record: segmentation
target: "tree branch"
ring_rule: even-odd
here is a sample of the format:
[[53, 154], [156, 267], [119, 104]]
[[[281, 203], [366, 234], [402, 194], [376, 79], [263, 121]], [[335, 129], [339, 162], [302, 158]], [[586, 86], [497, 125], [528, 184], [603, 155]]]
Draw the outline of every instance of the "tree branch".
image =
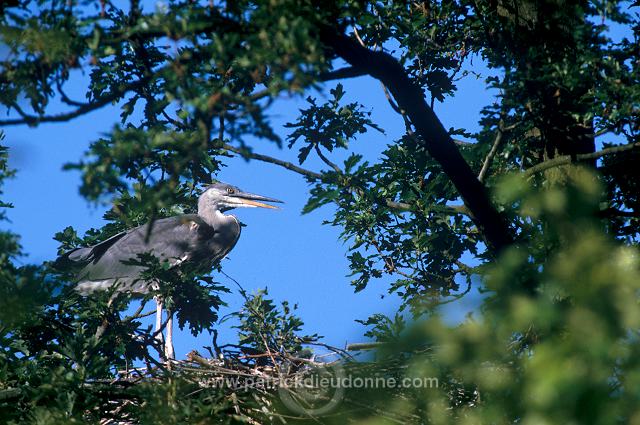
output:
[[359, 69], [355, 67], [346, 67], [320, 74], [319, 80], [324, 82], [341, 79], [353, 78], [363, 76], [368, 74], [363, 70]]
[[[529, 178], [536, 174], [551, 168], [570, 164], [574, 162], [570, 154], [563, 156], [559, 156], [549, 160], [542, 162], [531, 167], [524, 171], [524, 177]], [[636, 143], [606, 148], [596, 152], [575, 155], [575, 161], [583, 161], [597, 159], [607, 155], [616, 154], [630, 150], [640, 148], [640, 142]]]
[[493, 161], [493, 159], [497, 153], [498, 149], [501, 145], [504, 133], [503, 128], [504, 122], [501, 118], [498, 125], [497, 133], [493, 144], [487, 156], [484, 161], [480, 172], [477, 179], [481, 182], [484, 182], [484, 179]]
[[327, 158], [322, 152], [320, 148], [316, 143], [315, 145], [315, 150], [318, 155], [323, 162], [333, 169], [336, 173], [341, 174], [343, 173], [341, 169], [334, 163]]
[[20, 397], [22, 395], [22, 391], [18, 388], [8, 388], [6, 389], [0, 390], [0, 401], [3, 401], [12, 399]]
[[19, 111], [22, 118], [16, 119], [0, 120], [0, 127], [26, 124], [30, 126], [36, 126], [41, 123], [52, 122], [65, 122], [101, 108], [109, 104], [117, 101], [121, 98], [128, 92], [142, 86], [146, 81], [135, 81], [135, 82], [118, 87], [118, 89], [89, 103], [85, 104], [70, 112], [54, 115], [33, 116]]
[[[450, 214], [461, 214], [471, 216], [471, 213], [465, 205], [439, 205], [437, 211], [441, 211]], [[408, 203], [391, 201], [392, 200], [386, 200], [387, 206], [393, 209], [404, 211], [410, 211], [414, 209], [412, 205]]]
[[225, 143], [222, 148], [240, 155], [245, 158], [255, 159], [264, 162], [271, 163], [295, 172], [313, 180], [320, 180], [323, 176], [319, 173], [305, 169], [289, 162], [265, 155], [252, 152], [246, 149], [242, 149]]
[[355, 40], [330, 27], [325, 26], [320, 29], [321, 40], [339, 56], [354, 67], [367, 73], [382, 82], [393, 95], [399, 108], [406, 113], [420, 138], [419, 141], [434, 159], [438, 162], [457, 189], [472, 215], [473, 220], [482, 232], [488, 245], [494, 252], [498, 252], [515, 241], [506, 222], [491, 203], [485, 188], [475, 175], [460, 153], [451, 137], [431, 108], [426, 103], [422, 89], [413, 83], [400, 63], [392, 56], [384, 52], [374, 52], [362, 46]]
[[598, 212], [601, 217], [614, 217], [635, 218], [640, 218], [640, 211], [634, 211], [622, 210], [611, 207], [602, 210]]
[[[237, 154], [243, 157], [260, 161], [276, 165], [297, 173], [313, 180], [317, 181], [322, 179], [322, 174], [300, 167], [292, 163], [269, 156], [252, 152], [246, 149], [239, 148], [225, 143], [221, 147], [226, 150]], [[410, 203], [397, 202], [390, 200], [385, 200], [386, 204], [389, 208], [401, 211], [410, 211], [414, 208]], [[468, 208], [464, 205], [449, 205], [442, 208], [450, 209], [450, 214], [459, 214], [470, 215]]]

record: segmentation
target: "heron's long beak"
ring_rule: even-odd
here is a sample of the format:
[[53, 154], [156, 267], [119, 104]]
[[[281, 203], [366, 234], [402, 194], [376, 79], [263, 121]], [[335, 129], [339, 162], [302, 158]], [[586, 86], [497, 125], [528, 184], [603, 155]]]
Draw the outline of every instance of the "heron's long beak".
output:
[[[244, 192], [233, 195], [241, 205], [249, 207], [258, 207], [270, 209], [279, 209], [279, 207], [271, 205], [264, 203], [265, 202], [280, 203], [284, 202], [276, 199], [249, 193]], [[263, 200], [264, 202], [259, 202]]]

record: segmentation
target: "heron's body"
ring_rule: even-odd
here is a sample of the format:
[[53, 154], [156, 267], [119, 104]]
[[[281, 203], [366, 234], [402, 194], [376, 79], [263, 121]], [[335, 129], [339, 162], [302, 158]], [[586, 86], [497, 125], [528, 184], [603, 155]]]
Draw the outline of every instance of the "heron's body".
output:
[[[57, 263], [64, 267], [70, 263], [82, 270], [78, 273], [76, 289], [81, 293], [88, 295], [97, 290], [106, 290], [116, 285], [117, 292], [147, 293], [155, 289], [156, 282], [145, 280], [142, 275], [146, 268], [140, 262], [140, 255], [151, 254], [159, 260], [168, 262], [171, 267], [179, 267], [184, 263], [188, 263], [197, 270], [206, 273], [210, 271], [215, 263], [227, 255], [236, 244], [241, 232], [241, 225], [233, 215], [225, 215], [224, 211], [240, 207], [277, 208], [259, 201], [274, 202], [282, 202], [278, 200], [243, 192], [236, 187], [221, 182], [208, 186], [198, 199], [198, 213], [159, 219], [152, 222], [118, 234], [94, 246], [75, 249], [63, 255]], [[168, 312], [165, 354], [166, 358], [173, 358], [173, 347], [171, 341], [171, 332], [172, 314]], [[162, 300], [158, 297], [156, 324], [156, 335], [161, 334]]]
[[105, 290], [117, 284], [117, 290], [143, 294], [148, 292], [152, 283], [141, 280], [141, 274], [146, 270], [143, 264], [132, 264], [132, 260], [139, 260], [138, 255], [147, 253], [174, 266], [187, 262], [194, 264], [203, 272], [209, 272], [215, 263], [225, 257], [237, 243], [241, 232], [241, 227], [236, 217], [216, 212], [219, 217], [215, 217], [215, 222], [195, 214], [182, 215], [155, 220], [149, 233], [149, 223], [116, 235], [92, 247], [78, 249], [67, 254], [68, 260], [85, 265], [79, 274], [77, 290], [85, 295], [96, 290]]

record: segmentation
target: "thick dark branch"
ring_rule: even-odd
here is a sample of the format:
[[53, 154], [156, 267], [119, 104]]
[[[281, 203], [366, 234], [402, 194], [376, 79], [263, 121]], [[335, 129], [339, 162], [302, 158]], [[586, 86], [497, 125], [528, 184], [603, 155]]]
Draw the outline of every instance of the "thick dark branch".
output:
[[[580, 161], [584, 161], [598, 159], [604, 156], [608, 155], [621, 153], [630, 150], [640, 148], [640, 141], [639, 143], [627, 144], [625, 145], [609, 147], [596, 152], [575, 155], [575, 160]], [[524, 171], [524, 176], [528, 178], [535, 174], [546, 170], [550, 168], [571, 164], [574, 160], [571, 155], [567, 155], [563, 156], [559, 156], [549, 160], [542, 162], [531, 167]]]
[[368, 74], [364, 70], [353, 67], [346, 67], [343, 68], [327, 72], [320, 75], [319, 78], [322, 81], [328, 81], [342, 79], [359, 77]]
[[422, 89], [413, 83], [400, 63], [392, 56], [384, 52], [374, 52], [362, 46], [355, 40], [329, 27], [323, 27], [320, 31], [320, 37], [325, 44], [332, 48], [335, 53], [355, 68], [366, 72], [383, 83], [395, 98], [398, 105], [410, 119], [422, 144], [433, 158], [440, 164], [457, 189], [472, 214], [472, 218], [483, 234], [489, 246], [497, 253], [514, 241], [506, 222], [493, 206], [486, 191], [458, 150], [454, 142], [431, 108], [426, 103]]

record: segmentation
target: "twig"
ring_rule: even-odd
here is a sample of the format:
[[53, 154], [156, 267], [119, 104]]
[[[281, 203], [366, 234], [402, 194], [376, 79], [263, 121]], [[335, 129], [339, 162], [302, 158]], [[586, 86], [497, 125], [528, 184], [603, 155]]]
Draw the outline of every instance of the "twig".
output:
[[490, 151], [486, 157], [481, 170], [478, 176], [479, 181], [484, 183], [484, 179], [496, 155], [498, 150], [502, 143], [503, 137], [505, 133], [512, 130], [517, 127], [520, 123], [516, 123], [505, 127], [503, 119], [500, 119], [495, 139]]
[[[399, 114], [402, 118], [404, 122], [406, 131], [409, 136], [415, 136], [412, 128], [411, 123], [404, 110], [400, 108], [393, 98], [386, 85], [381, 81], [380, 81], [383, 91], [388, 102], [394, 111]], [[356, 38], [362, 47], [367, 48], [364, 42], [360, 36], [358, 31], [356, 27], [354, 27], [354, 34]], [[376, 51], [378, 46], [375, 44], [372, 50]]]
[[327, 349], [342, 356], [343, 358], [347, 358], [353, 360], [355, 360], [353, 356], [345, 350], [335, 347], [329, 345], [321, 342], [315, 341], [306, 341], [302, 340], [301, 343], [306, 345], [310, 345], [319, 346]]
[[375, 238], [375, 235], [371, 229], [367, 233], [369, 237], [369, 241], [374, 247], [382, 259], [385, 264], [385, 267], [388, 273], [391, 274], [395, 272], [407, 279], [414, 280], [413, 276], [410, 275], [400, 270], [395, 264], [392, 258], [384, 254], [378, 242]]
[[[264, 162], [273, 164], [295, 172], [312, 180], [321, 180], [323, 176], [319, 173], [305, 169], [294, 164], [280, 159], [265, 155], [252, 152], [246, 149], [242, 149], [225, 143], [222, 148], [240, 155], [246, 158], [253, 159]], [[410, 203], [397, 202], [390, 200], [386, 200], [385, 203], [390, 208], [402, 211], [410, 211], [414, 208]], [[469, 215], [470, 213], [468, 209], [465, 205], [456, 205], [452, 206], [442, 206], [443, 209], [447, 209], [450, 214], [460, 214]]]
[[226, 143], [222, 145], [223, 149], [236, 153], [246, 158], [254, 159], [265, 162], [280, 166], [314, 180], [322, 180], [322, 174], [309, 170], [303, 168], [289, 162], [265, 155], [254, 153], [248, 150], [239, 148]]
[[626, 211], [610, 207], [603, 210], [599, 211], [599, 215], [603, 217], [619, 217], [632, 218], [636, 218], [640, 217], [640, 211]]
[[382, 342], [368, 342], [366, 343], [355, 343], [349, 344], [346, 346], [346, 350], [349, 351], [360, 351], [376, 349], [385, 346], [389, 344]]
[[341, 169], [334, 163], [327, 158], [322, 152], [317, 143], [314, 146], [316, 152], [322, 161], [330, 167], [336, 172], [339, 174], [343, 173]]
[[[464, 205], [438, 205], [438, 208], [433, 210], [439, 211], [441, 210], [446, 213], [451, 214], [457, 214], [470, 215], [468, 208]], [[414, 209], [414, 206], [408, 203], [391, 201], [392, 200], [386, 200], [386, 203], [389, 208], [405, 211], [410, 211]]]
[[448, 299], [441, 301], [437, 301], [437, 306], [441, 306], [447, 304], [449, 304], [455, 301], [460, 299], [470, 292], [472, 286], [472, 282], [470, 278], [468, 278], [467, 281], [467, 286], [463, 292], [456, 294]]
[[85, 102], [81, 102], [75, 101], [69, 98], [64, 91], [61, 83], [59, 79], [56, 80], [56, 85], [58, 92], [60, 95], [63, 102], [71, 106], [81, 107], [85, 106], [89, 103]]
[[19, 397], [22, 393], [22, 391], [18, 388], [7, 388], [9, 389], [0, 390], [0, 401], [2, 401], [10, 399]]
[[91, 102], [79, 107], [75, 110], [70, 112], [54, 115], [49, 115], [35, 116], [19, 112], [22, 118], [16, 119], [0, 120], [0, 127], [26, 124], [30, 126], [35, 126], [41, 123], [52, 122], [64, 122], [83, 115], [101, 108], [120, 99], [128, 92], [142, 86], [147, 81], [135, 81], [135, 82], [121, 86], [111, 93]]
[[504, 133], [504, 120], [500, 118], [498, 125], [496, 136], [492, 146], [489, 152], [484, 161], [480, 172], [478, 176], [478, 180], [484, 183], [484, 179], [500, 146], [501, 145]]
[[125, 317], [122, 321], [131, 321], [136, 319], [139, 318], [147, 317], [155, 313], [155, 311], [151, 311], [146, 313], [141, 314], [142, 311], [146, 305], [147, 301], [142, 301], [140, 305], [136, 311], [130, 316]]
[[399, 107], [393, 98], [386, 85], [381, 83], [382, 88], [386, 98], [393, 110], [401, 116], [404, 122], [405, 128], [406, 133], [411, 137], [415, 138], [415, 134], [411, 125], [411, 123], [404, 110]]

